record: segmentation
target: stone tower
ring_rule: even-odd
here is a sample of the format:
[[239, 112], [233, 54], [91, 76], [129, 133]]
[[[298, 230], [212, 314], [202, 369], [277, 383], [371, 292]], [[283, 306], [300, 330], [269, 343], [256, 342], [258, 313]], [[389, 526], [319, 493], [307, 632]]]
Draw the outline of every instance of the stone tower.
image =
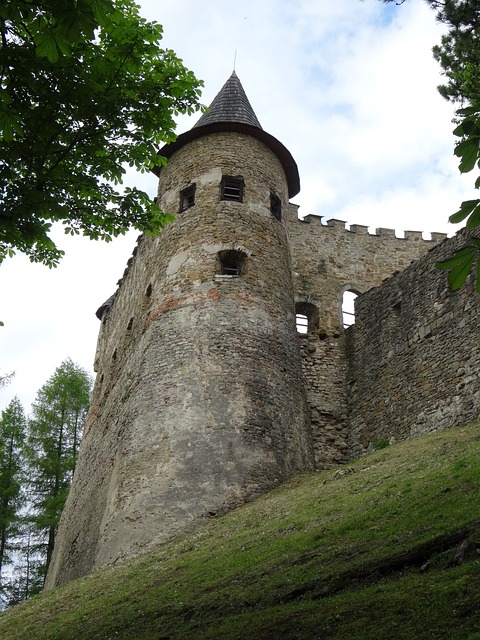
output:
[[290, 152], [277, 140], [263, 130], [234, 71], [198, 124], [159, 152], [169, 160], [159, 173], [158, 201], [163, 209], [177, 217], [157, 238], [141, 237], [115, 295], [96, 313], [102, 321], [96, 357], [97, 382], [72, 488], [63, 514], [54, 555], [47, 580], [47, 588], [85, 574], [92, 569], [140, 553], [190, 527], [200, 519], [217, 515], [258, 495], [294, 473], [313, 467], [313, 446], [296, 329], [291, 261], [286, 223], [288, 200], [299, 191], [298, 171]]

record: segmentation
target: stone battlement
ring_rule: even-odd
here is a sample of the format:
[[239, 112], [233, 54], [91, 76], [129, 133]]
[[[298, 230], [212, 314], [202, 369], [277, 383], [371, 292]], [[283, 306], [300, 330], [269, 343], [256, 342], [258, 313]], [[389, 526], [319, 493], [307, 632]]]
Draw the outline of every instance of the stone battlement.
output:
[[326, 229], [333, 228], [343, 230], [347, 233], [362, 235], [368, 235], [381, 238], [386, 237], [391, 238], [395, 238], [399, 240], [422, 240], [427, 243], [439, 244], [449, 236], [445, 233], [431, 232], [431, 238], [424, 238], [422, 231], [417, 231], [405, 230], [403, 236], [398, 236], [395, 229], [385, 228], [376, 228], [375, 233], [371, 233], [367, 225], [353, 224], [346, 228], [347, 222], [342, 220], [330, 218], [323, 223], [324, 216], [309, 214], [303, 218], [299, 218], [300, 223], [320, 226]]

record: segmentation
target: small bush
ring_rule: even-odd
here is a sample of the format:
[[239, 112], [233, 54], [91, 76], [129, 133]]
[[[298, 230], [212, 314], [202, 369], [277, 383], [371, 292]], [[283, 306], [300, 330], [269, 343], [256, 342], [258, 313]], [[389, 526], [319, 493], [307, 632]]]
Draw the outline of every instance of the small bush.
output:
[[388, 438], [384, 437], [383, 438], [379, 438], [373, 439], [371, 443], [374, 451], [377, 451], [385, 448], [389, 446], [390, 443]]

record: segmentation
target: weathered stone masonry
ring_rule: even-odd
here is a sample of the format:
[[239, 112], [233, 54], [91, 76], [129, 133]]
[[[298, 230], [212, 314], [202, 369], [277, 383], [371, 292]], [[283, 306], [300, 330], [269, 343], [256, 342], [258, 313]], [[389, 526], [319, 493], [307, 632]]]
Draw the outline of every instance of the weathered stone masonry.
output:
[[347, 331], [348, 351], [349, 450], [352, 455], [359, 455], [369, 450], [375, 440], [398, 440], [463, 424], [476, 418], [480, 413], [480, 339], [478, 329], [478, 310], [479, 296], [471, 282], [454, 293], [449, 289], [445, 272], [436, 269], [434, 263], [449, 256], [468, 242], [469, 234], [463, 231], [455, 237], [432, 249], [426, 257], [359, 298], [356, 307], [356, 324]]
[[362, 293], [378, 285], [385, 279], [424, 255], [429, 249], [445, 238], [445, 234], [432, 234], [432, 241], [423, 240], [421, 232], [406, 231], [404, 238], [397, 238], [392, 229], [378, 229], [376, 235], [369, 234], [366, 226], [353, 225], [347, 230], [343, 221], [330, 220], [324, 226], [321, 217], [309, 215], [303, 221], [298, 219], [297, 208], [291, 205], [288, 228], [292, 255], [293, 278], [297, 308], [307, 304], [311, 312], [315, 308], [318, 318], [308, 334], [299, 336], [307, 395], [310, 407], [316, 462], [318, 469], [347, 460], [351, 456], [348, 432], [346, 371], [347, 365], [341, 307], [343, 293], [347, 290]]
[[[299, 220], [296, 206], [288, 202], [299, 190], [298, 168], [287, 149], [262, 129], [234, 73], [197, 125], [161, 151], [170, 159], [159, 175], [158, 199], [163, 209], [177, 215], [158, 237], [140, 237], [115, 294], [97, 311], [101, 324], [95, 361], [97, 377], [72, 488], [63, 513], [46, 585], [47, 589], [95, 569], [141, 553], [200, 522], [244, 503], [301, 470], [324, 468], [367, 451], [377, 438], [402, 438], [464, 422], [479, 413], [477, 313], [478, 297], [470, 287], [453, 294], [448, 291], [445, 273], [434, 270], [434, 262], [465, 241], [464, 234], [437, 246], [444, 236], [436, 233], [426, 242], [419, 232], [406, 232], [403, 239], [387, 228], [370, 235], [366, 227], [330, 220], [325, 225], [317, 215]], [[342, 327], [341, 302], [346, 289], [358, 293], [355, 325], [346, 331]], [[295, 313], [308, 317], [308, 334], [296, 333]]]

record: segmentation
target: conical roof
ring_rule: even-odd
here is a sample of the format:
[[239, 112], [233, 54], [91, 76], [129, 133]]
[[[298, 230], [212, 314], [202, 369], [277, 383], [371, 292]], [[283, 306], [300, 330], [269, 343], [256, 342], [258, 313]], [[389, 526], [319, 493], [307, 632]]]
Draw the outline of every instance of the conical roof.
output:
[[262, 129], [259, 121], [248, 99], [241, 83], [234, 70], [232, 74], [214, 99], [209, 108], [208, 112], [204, 113], [200, 119], [194, 126], [194, 128], [207, 125], [219, 123], [241, 123]]
[[[209, 109], [190, 130], [182, 134], [173, 142], [167, 144], [159, 150], [159, 154], [167, 158], [193, 140], [212, 134], [222, 132], [235, 132], [249, 135], [261, 141], [273, 151], [283, 166], [287, 180], [289, 197], [295, 196], [300, 191], [300, 183], [298, 169], [294, 159], [286, 147], [272, 135], [263, 130], [247, 97], [235, 70], [215, 98]], [[156, 167], [152, 170], [159, 176], [160, 168]]]

